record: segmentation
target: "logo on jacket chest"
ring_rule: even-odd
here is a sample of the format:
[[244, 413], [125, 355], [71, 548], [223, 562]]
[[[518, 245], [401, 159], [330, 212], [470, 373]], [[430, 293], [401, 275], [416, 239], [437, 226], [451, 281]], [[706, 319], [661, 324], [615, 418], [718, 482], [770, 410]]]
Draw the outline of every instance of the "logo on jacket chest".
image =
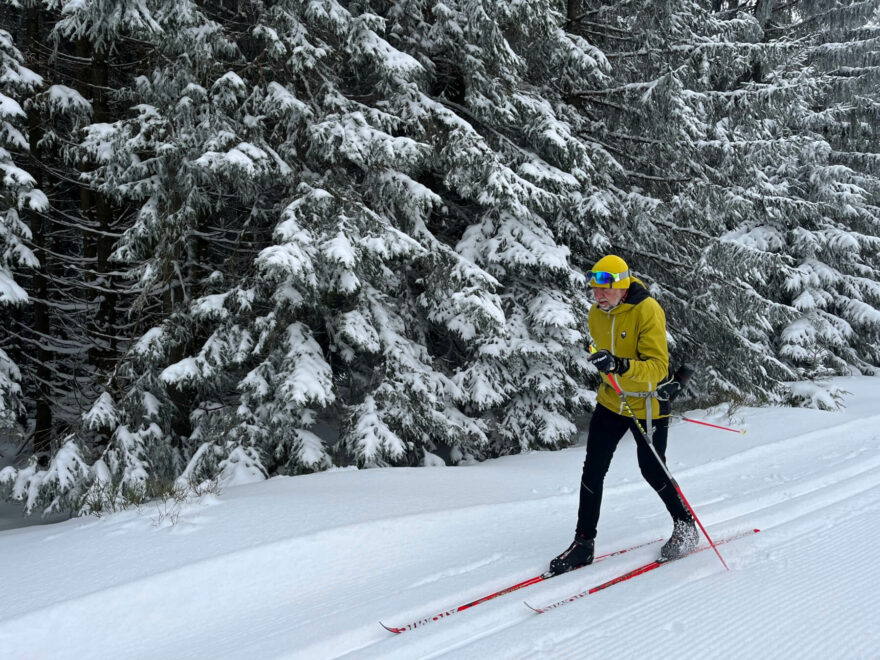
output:
[[622, 331], [620, 336], [621, 336], [622, 339], [627, 337], [627, 333], [624, 329], [624, 331]]

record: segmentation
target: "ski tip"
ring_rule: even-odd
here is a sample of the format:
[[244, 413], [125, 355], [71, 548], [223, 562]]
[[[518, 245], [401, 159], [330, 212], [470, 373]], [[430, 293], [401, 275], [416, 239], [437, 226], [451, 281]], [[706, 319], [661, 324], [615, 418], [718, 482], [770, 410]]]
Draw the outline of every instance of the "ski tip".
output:
[[524, 605], [533, 611], [537, 613], [543, 613], [543, 610], [532, 606], [527, 601], [523, 601]]
[[379, 621], [380, 625], [385, 629], [390, 632], [395, 634], [399, 634], [403, 632], [403, 629], [396, 628], [394, 627], [390, 627]]

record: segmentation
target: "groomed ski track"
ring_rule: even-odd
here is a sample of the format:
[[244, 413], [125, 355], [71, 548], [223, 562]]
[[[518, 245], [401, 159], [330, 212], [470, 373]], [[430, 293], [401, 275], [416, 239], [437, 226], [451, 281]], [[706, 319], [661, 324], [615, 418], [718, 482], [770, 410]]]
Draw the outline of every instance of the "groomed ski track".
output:
[[[722, 536], [757, 527], [761, 532], [721, 547], [729, 573], [711, 552], [695, 555], [538, 617], [521, 600], [542, 605], [602, 582], [653, 558], [655, 545], [507, 595], [403, 635], [391, 635], [377, 624], [399, 625], [464, 603], [542, 572], [550, 558], [569, 544], [574, 522], [583, 445], [561, 452], [540, 452], [454, 469], [340, 471], [235, 488], [212, 501], [183, 508], [172, 524], [149, 510], [2, 533], [0, 542], [12, 549], [0, 576], [13, 599], [0, 606], [0, 644], [6, 657], [421, 658], [621, 658], [661, 656], [674, 650], [677, 658], [873, 658], [880, 649], [880, 628], [874, 608], [863, 605], [880, 583], [880, 414], [880, 379], [859, 378], [859, 396], [848, 397], [845, 412], [742, 409], [731, 418], [709, 410], [701, 418], [748, 427], [748, 435], [725, 434], [682, 423], [672, 425], [668, 466], [712, 535]], [[668, 534], [669, 523], [658, 498], [639, 477], [632, 440], [622, 442], [608, 478], [596, 552], [606, 552]], [[48, 573], [43, 590], [28, 590], [29, 571]], [[54, 564], [53, 544], [64, 543], [66, 565]]]
[[[655, 657], [657, 644], [626, 645], [632, 626], [650, 626], [674, 636], [680, 632], [687, 647], [679, 650], [679, 658], [702, 658], [710, 648], [726, 658], [846, 657], [871, 658], [880, 650], [878, 628], [867, 611], [827, 636], [825, 643], [787, 646], [773, 642], [776, 617], [767, 618], [759, 602], [779, 598], [798, 603], [812, 603], [819, 617], [802, 623], [805, 640], [830, 608], [852, 609], [846, 602], [847, 584], [838, 584], [839, 567], [827, 580], [815, 571], [800, 572], [801, 568], [830, 561], [849, 566], [850, 580], [880, 585], [880, 562], [867, 561], [858, 548], [880, 546], [880, 532], [875, 525], [880, 508], [880, 447], [875, 436], [869, 446], [849, 436], [850, 451], [821, 452], [815, 473], [802, 472], [795, 479], [772, 473], [761, 478], [765, 483], [700, 509], [711, 522], [710, 534], [733, 533], [756, 521], [763, 533], [720, 548], [733, 573], [728, 576], [712, 553], [702, 553], [632, 581], [540, 617], [519, 608], [522, 595], [492, 612], [470, 612], [471, 620], [440, 622], [417, 632], [425, 638], [396, 654], [386, 643], [375, 649], [364, 648], [345, 657], [568, 658]], [[534, 603], [550, 602], [607, 579], [649, 560], [655, 551], [645, 552], [561, 578], [554, 585], [541, 585], [542, 596], [528, 595]], [[504, 640], [504, 630], [529, 626], [535, 640], [527, 647], [513, 651]], [[707, 630], [688, 625], [702, 608], [713, 608], [718, 625]], [[743, 464], [743, 456], [733, 456], [725, 462]], [[801, 437], [775, 443], [781, 449]], [[749, 573], [752, 580], [745, 580], [740, 573]]]

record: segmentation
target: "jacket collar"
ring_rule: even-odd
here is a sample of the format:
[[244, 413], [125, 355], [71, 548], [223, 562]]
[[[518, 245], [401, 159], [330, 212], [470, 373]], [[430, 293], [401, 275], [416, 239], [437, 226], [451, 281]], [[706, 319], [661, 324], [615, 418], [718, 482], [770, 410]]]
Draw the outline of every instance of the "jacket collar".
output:
[[625, 298], [622, 302], [615, 307], [607, 311], [608, 314], [617, 314], [628, 310], [642, 302], [651, 296], [642, 282], [634, 277], [633, 277]]

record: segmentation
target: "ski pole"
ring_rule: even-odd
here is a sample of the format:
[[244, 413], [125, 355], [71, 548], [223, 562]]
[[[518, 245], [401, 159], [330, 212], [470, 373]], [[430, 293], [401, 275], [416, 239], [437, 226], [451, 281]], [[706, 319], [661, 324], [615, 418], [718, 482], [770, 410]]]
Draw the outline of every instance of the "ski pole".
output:
[[[688, 364], [683, 364], [678, 370], [673, 377], [673, 382], [677, 382], [680, 387], [679, 391], [684, 390], [688, 384], [695, 371], [694, 367]], [[747, 430], [741, 430], [718, 425], [693, 419], [680, 415], [675, 415], [674, 417], [690, 423], [698, 424], [722, 430], [745, 434]], [[674, 397], [670, 396], [669, 401], [671, 402]]]
[[[620, 398], [636, 425], [641, 434], [644, 441], [652, 453], [669, 481], [676, 491], [683, 503], [688, 509], [712, 548], [726, 570], [730, 570], [715, 544], [674, 478], [652, 444], [645, 430], [636, 416], [624, 394], [612, 374], [605, 374], [608, 380]], [[596, 353], [596, 347], [590, 344], [590, 353]], [[651, 405], [650, 401], [646, 399], [646, 405]]]
[[746, 434], [747, 430], [745, 429], [737, 429], [718, 425], [698, 420], [693, 419], [679, 415], [675, 415], [674, 417], [683, 421], [706, 426], [721, 430], [733, 432], [741, 434]]

